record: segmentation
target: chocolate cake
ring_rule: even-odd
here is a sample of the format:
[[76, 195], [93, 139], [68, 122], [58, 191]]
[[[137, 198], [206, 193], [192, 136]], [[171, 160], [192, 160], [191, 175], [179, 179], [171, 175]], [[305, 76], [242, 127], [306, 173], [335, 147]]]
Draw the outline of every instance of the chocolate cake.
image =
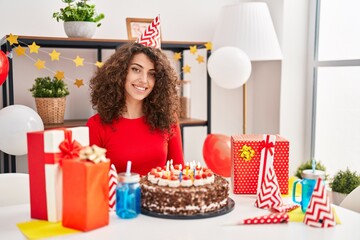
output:
[[142, 178], [140, 182], [141, 186], [141, 205], [143, 209], [156, 213], [176, 215], [189, 216], [198, 214], [214, 212], [222, 208], [227, 205], [229, 186], [227, 180], [211, 172], [211, 170], [204, 168], [189, 169], [179, 170], [179, 166], [175, 166], [172, 170], [165, 170], [161, 168], [154, 169], [146, 176]]

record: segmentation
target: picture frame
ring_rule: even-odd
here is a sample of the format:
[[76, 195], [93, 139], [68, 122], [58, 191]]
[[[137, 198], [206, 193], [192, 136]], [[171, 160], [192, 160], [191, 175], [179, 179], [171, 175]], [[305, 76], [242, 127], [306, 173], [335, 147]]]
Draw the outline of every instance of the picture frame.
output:
[[131, 40], [136, 40], [145, 30], [148, 26], [153, 20], [154, 19], [142, 18], [126, 18], [126, 22], [128, 39]]

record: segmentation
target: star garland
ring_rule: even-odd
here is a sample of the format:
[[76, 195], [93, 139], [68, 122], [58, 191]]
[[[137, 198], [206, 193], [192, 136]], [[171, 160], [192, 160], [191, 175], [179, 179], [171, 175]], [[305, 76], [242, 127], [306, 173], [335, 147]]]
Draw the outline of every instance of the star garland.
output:
[[[51, 52], [44, 50], [38, 45], [34, 42], [30, 45], [27, 44], [18, 40], [18, 36], [11, 33], [6, 39], [10, 45], [15, 45], [14, 52], [19, 56], [25, 56], [34, 62], [34, 66], [39, 70], [45, 69], [53, 73], [56, 78], [60, 80], [64, 80], [72, 81], [65, 76], [65, 72], [58, 70], [56, 71], [47, 67], [45, 60], [39, 58], [35, 59], [31, 55], [35, 54], [44, 53], [50, 57], [51, 61], [56, 61], [65, 60], [74, 62], [75, 67], [82, 67], [86, 64], [90, 65], [94, 65], [100, 69], [104, 63], [97, 61], [96, 63], [86, 62], [85, 59], [78, 55], [73, 59], [66, 57], [62, 56], [61, 53], [54, 49]], [[195, 59], [199, 64], [204, 63], [204, 56], [198, 54], [198, 46], [194, 45], [189, 48], [191, 55], [197, 56]], [[79, 88], [85, 85], [83, 79], [76, 79], [71, 82]], [[183, 58], [182, 57], [182, 52], [175, 52], [173, 58], [176, 62]], [[187, 64], [182, 67], [182, 72], [186, 74], [187, 73], [191, 73], [191, 67]], [[207, 51], [212, 50], [212, 42], [208, 42], [204, 45]], [[20, 45], [20, 43], [27, 46], [27, 48]], [[29, 48], [29, 54], [26, 52]]]
[[[205, 62], [204, 60], [204, 56], [200, 55], [201, 54], [196, 55], [198, 52], [197, 46], [195, 45], [192, 46], [191, 45], [189, 49], [191, 54], [196, 56], [195, 60], [200, 64]], [[182, 60], [182, 53], [180, 52], [175, 52], [174, 55], [173, 59], [176, 61], [179, 61], [181, 58]], [[186, 65], [182, 67], [182, 72], [185, 73], [191, 73], [191, 66], [190, 66], [186, 64]], [[212, 43], [210, 42], [208, 42], [204, 44], [204, 45], [207, 51], [211, 51], [212, 49]]]
[[[10, 45], [15, 45], [14, 52], [19, 56], [25, 56], [35, 63], [34, 65], [38, 70], [45, 69], [53, 73], [56, 78], [60, 80], [64, 80], [64, 79], [72, 81], [66, 77], [64, 72], [59, 70], [56, 71], [47, 67], [46, 65], [46, 61], [42, 59], [37, 58], [37, 59], [33, 58], [31, 55], [35, 54], [44, 53], [50, 57], [51, 61], [57, 61], [64, 60], [73, 61], [76, 67], [81, 67], [85, 64], [94, 65], [100, 68], [104, 63], [98, 61], [95, 63], [87, 62], [83, 61], [86, 60], [77, 55], [75, 59], [73, 59], [66, 57], [60, 55], [62, 54], [54, 49], [51, 52], [41, 49], [41, 47], [34, 42], [30, 45], [27, 44], [18, 40], [18, 36], [11, 34], [6, 38]], [[79, 88], [85, 85], [83, 79], [75, 79], [72, 83]], [[20, 43], [27, 46], [27, 48], [20, 45]], [[29, 48], [29, 54], [26, 53]]]

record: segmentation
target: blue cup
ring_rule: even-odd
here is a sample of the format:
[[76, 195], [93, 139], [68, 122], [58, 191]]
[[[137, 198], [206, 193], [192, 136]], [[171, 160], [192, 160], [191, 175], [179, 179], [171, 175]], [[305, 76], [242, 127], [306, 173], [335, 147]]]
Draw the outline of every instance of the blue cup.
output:
[[[294, 203], [300, 204], [302, 212], [304, 212], [305, 213], [307, 209], [310, 202], [313, 191], [317, 181], [319, 178], [323, 180], [325, 177], [325, 173], [324, 171], [316, 170], [314, 171], [310, 169], [306, 170], [304, 170], [301, 175], [302, 175], [302, 179], [296, 180], [293, 184], [292, 199]], [[296, 196], [296, 187], [298, 183], [300, 183], [302, 188], [301, 195], [301, 201], [297, 201]]]
[[117, 216], [123, 219], [129, 219], [137, 217], [141, 210], [141, 191], [139, 182], [140, 178], [139, 174], [130, 173], [132, 174], [126, 176], [126, 173], [120, 173], [118, 176], [119, 182], [116, 189], [116, 212]]

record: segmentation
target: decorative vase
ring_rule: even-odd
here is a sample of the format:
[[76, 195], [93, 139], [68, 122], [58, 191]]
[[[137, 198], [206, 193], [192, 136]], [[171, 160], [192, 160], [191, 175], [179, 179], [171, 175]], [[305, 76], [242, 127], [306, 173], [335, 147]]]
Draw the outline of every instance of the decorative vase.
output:
[[90, 38], [95, 34], [96, 28], [97, 26], [95, 22], [72, 21], [71, 21], [67, 22], [64, 22], [64, 28], [65, 32], [68, 37], [79, 38]]
[[42, 120], [44, 125], [51, 124], [62, 124], [64, 121], [65, 110], [66, 104], [66, 97], [61, 97], [63, 98], [35, 98], [36, 105], [37, 111]]
[[336, 205], [340, 205], [341, 203], [345, 198], [348, 194], [341, 193], [332, 191], [330, 196], [331, 196], [331, 203], [332, 203]]

